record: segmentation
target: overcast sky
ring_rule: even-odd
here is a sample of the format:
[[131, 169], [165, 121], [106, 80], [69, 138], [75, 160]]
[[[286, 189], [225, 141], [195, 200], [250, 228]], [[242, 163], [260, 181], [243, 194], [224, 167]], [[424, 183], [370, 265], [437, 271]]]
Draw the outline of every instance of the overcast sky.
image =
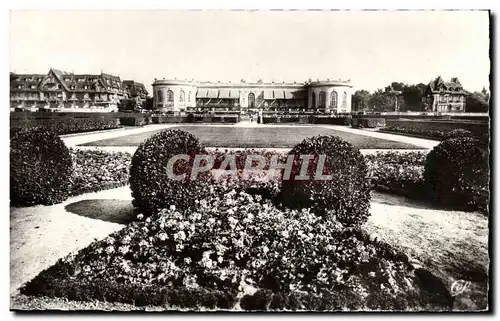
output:
[[11, 15], [10, 34], [10, 70], [19, 73], [46, 73], [50, 67], [77, 73], [96, 73], [105, 72], [118, 75], [123, 79], [133, 79], [146, 84], [149, 91], [154, 78], [166, 78], [231, 81], [247, 80], [302, 81], [309, 79], [351, 79], [355, 88], [371, 90], [384, 87], [393, 81], [409, 83], [427, 83], [439, 74], [446, 79], [458, 77], [465, 89], [473, 91], [489, 85], [489, 20], [487, 12], [449, 11], [378, 12], [370, 11], [122, 11], [12, 11]]

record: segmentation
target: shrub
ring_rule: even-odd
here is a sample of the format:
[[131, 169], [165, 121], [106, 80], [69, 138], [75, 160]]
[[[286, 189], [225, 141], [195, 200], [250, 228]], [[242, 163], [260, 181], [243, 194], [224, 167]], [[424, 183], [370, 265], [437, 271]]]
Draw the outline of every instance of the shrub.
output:
[[138, 115], [136, 116], [132, 116], [120, 117], [120, 122], [122, 125], [129, 126], [142, 126], [147, 124], [147, 119], [142, 115]]
[[[282, 197], [285, 204], [294, 207], [303, 208], [310, 207], [312, 211], [320, 215], [332, 215], [339, 221], [347, 226], [355, 226], [361, 224], [367, 220], [369, 215], [370, 188], [365, 161], [358, 149], [354, 148], [351, 144], [333, 136], [315, 136], [304, 140], [290, 151], [288, 155], [295, 155], [290, 180], [282, 180]], [[323, 174], [332, 175], [330, 180], [321, 180], [313, 179], [301, 181], [294, 179], [300, 174], [301, 162], [298, 155], [311, 155], [315, 156], [310, 162], [307, 172], [310, 178], [314, 176], [319, 159], [319, 155], [325, 155], [326, 159]]]
[[489, 200], [489, 174], [488, 151], [487, 147], [478, 139], [467, 137], [445, 139], [428, 154], [425, 167], [424, 177], [428, 183], [432, 186], [435, 199], [444, 205], [462, 207], [466, 208], [486, 210]]
[[38, 204], [49, 205], [59, 203], [63, 201], [69, 196], [72, 170], [72, 160], [68, 149], [63, 142], [55, 133], [43, 130], [36, 129], [34, 130], [12, 130], [10, 141], [10, 198], [12, 206], [29, 206]]
[[445, 139], [452, 138], [471, 137], [473, 137], [474, 136], [471, 131], [463, 129], [454, 129], [445, 134]]
[[[147, 215], [156, 209], [175, 205], [181, 208], [189, 208], [194, 204], [194, 200], [199, 199], [207, 190], [202, 181], [207, 175], [200, 174], [196, 180], [190, 180], [190, 173], [195, 155], [204, 152], [197, 138], [191, 134], [180, 130], [164, 130], [150, 137], [140, 145], [133, 156], [130, 172], [130, 186], [132, 193], [134, 206]], [[174, 180], [167, 174], [167, 165], [172, 156], [180, 154], [185, 154], [190, 156], [188, 164], [181, 160], [177, 161], [173, 170], [176, 175], [185, 174], [186, 180]]]
[[195, 118], [194, 114], [190, 113], [187, 115], [186, 122], [189, 123], [193, 123], [195, 122]]

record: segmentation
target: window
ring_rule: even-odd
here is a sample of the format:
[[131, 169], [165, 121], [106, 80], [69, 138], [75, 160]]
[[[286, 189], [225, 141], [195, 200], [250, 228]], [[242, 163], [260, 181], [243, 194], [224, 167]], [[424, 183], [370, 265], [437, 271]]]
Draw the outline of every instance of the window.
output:
[[345, 91], [343, 94], [342, 107], [342, 109], [346, 109], [347, 105], [347, 94]]
[[319, 94], [319, 108], [325, 108], [326, 101], [325, 92], [323, 91], [322, 90]]
[[252, 93], [251, 92], [248, 96], [248, 107], [250, 108], [254, 108], [255, 106], [255, 95]]
[[311, 98], [312, 103], [312, 105], [311, 103], [312, 108], [316, 108], [316, 96], [314, 92], [312, 92], [312, 100]]
[[188, 103], [192, 102], [191, 101], [191, 92], [188, 92]]
[[167, 102], [169, 102], [173, 103], [174, 101], [174, 94], [172, 90], [168, 90], [167, 93]]
[[184, 103], [185, 97], [185, 93], [182, 89], [180, 92], [179, 101], [180, 103]]
[[332, 91], [331, 94], [330, 104], [330, 108], [335, 108], [336, 110], [337, 106], [338, 98], [338, 93], [336, 91]]

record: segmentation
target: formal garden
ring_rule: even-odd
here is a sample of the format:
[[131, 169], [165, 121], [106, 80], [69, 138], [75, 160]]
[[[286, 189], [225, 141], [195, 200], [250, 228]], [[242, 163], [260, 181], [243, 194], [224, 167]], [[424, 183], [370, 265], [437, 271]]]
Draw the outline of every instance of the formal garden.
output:
[[[422, 151], [409, 144], [314, 128], [309, 130], [277, 128], [257, 129], [250, 134], [256, 139], [245, 144], [238, 135], [250, 136], [246, 128], [179, 126], [174, 129], [153, 131], [146, 134], [125, 135], [105, 141], [92, 142], [91, 146], [139, 146], [133, 155], [125, 152], [68, 148], [56, 132], [44, 128], [16, 129], [11, 131], [10, 200], [13, 208], [58, 204], [73, 196], [129, 185], [135, 214], [132, 220], [114, 233], [60, 259], [21, 287], [20, 294], [33, 299], [126, 304], [136, 307], [153, 306], [161, 309], [290, 311], [299, 310], [330, 311], [365, 310], [436, 311], [473, 308], [479, 310], [487, 308], [488, 256], [487, 231], [480, 229], [476, 222], [487, 225], [489, 204], [489, 153], [487, 143], [466, 132], [452, 133], [431, 151]], [[410, 226], [390, 227], [398, 231], [387, 233], [372, 224], [373, 200], [381, 195], [394, 195], [448, 214], [441, 224], [457, 235], [435, 236], [434, 242], [444, 253], [424, 253], [411, 244], [410, 235], [429, 235], [428, 226], [417, 220]], [[303, 173], [297, 155], [312, 155], [311, 164], [305, 171], [312, 177], [321, 155], [326, 155], [322, 174], [332, 176], [328, 181], [294, 179]], [[460, 298], [450, 291], [451, 278], [475, 282], [470, 298]], [[273, 177], [264, 175], [273, 160], [283, 164], [292, 155], [291, 179], [284, 179], [283, 170]], [[190, 178], [196, 155], [203, 155], [214, 160], [210, 170], [201, 171], [195, 180]], [[290, 138], [278, 143], [290, 150], [260, 149], [259, 141], [265, 141], [277, 136]], [[187, 174], [185, 179], [177, 180], [168, 175], [169, 159], [181, 154], [190, 156], [185, 162], [177, 162], [172, 171], [178, 175]], [[248, 156], [259, 156], [266, 160], [262, 167], [245, 176]], [[358, 149], [368, 147], [388, 150], [364, 155]], [[228, 175], [227, 158], [235, 160]], [[399, 153], [394, 148], [416, 150]], [[221, 147], [248, 147], [229, 150]], [[460, 245], [472, 246], [465, 251]], [[400, 224], [407, 218], [398, 217]]]

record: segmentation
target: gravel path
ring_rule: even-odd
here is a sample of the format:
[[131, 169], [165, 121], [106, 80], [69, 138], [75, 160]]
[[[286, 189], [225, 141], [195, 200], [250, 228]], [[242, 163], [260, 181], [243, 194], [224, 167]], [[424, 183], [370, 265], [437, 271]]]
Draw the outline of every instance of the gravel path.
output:
[[118, 206], [113, 206], [113, 202], [104, 202], [101, 211], [111, 210], [115, 211], [120, 210], [119, 206], [132, 206], [123, 202], [123, 200], [131, 200], [129, 187], [122, 187], [114, 189], [93, 193], [86, 194], [70, 198], [63, 203], [50, 206], [36, 206], [24, 208], [10, 208], [10, 294], [16, 294], [20, 286], [34, 277], [43, 270], [55, 264], [57, 260], [72, 252], [85, 247], [96, 239], [101, 239], [117, 230], [121, 229], [124, 225], [87, 217], [66, 211], [66, 206], [86, 200], [96, 199], [101, 200], [118, 200]]

